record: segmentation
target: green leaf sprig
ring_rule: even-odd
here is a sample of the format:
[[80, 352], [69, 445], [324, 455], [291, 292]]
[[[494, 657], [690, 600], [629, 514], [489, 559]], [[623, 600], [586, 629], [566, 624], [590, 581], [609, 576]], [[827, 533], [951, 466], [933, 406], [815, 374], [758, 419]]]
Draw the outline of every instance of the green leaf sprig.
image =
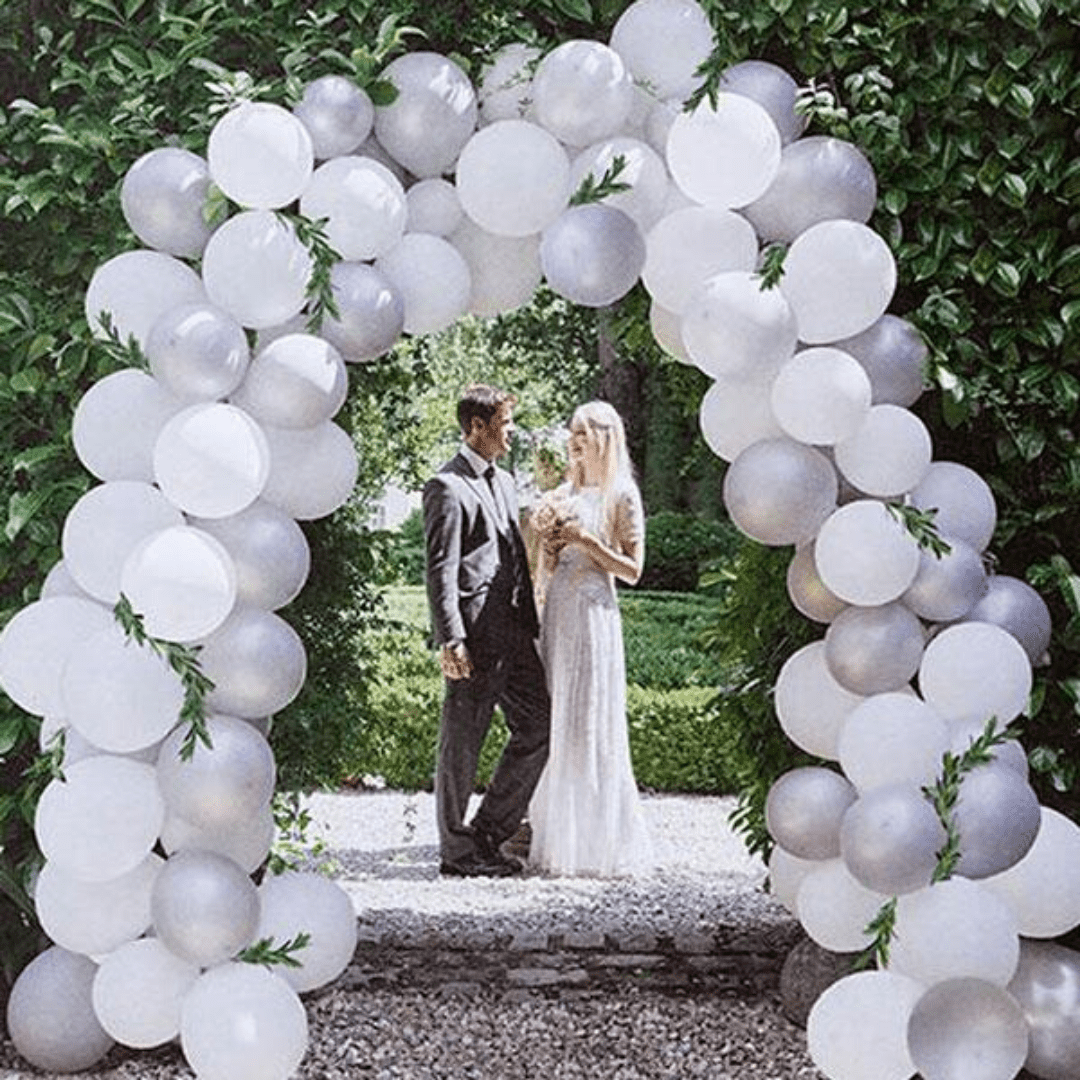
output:
[[97, 316], [97, 321], [105, 337], [96, 337], [97, 341], [118, 367], [132, 367], [149, 372], [149, 361], [134, 335], [130, 333], [125, 341], [119, 329], [114, 323], [110, 312], [103, 310]]
[[920, 548], [931, 551], [938, 560], [951, 552], [952, 548], [938, 533], [934, 520], [938, 512], [937, 508], [922, 509], [909, 505], [888, 501], [886, 508], [916, 541]]
[[278, 211], [278, 216], [293, 227], [297, 237], [304, 245], [312, 257], [313, 267], [307, 290], [309, 316], [306, 325], [307, 331], [317, 334], [320, 330], [325, 317], [338, 317], [339, 310], [334, 299], [331, 281], [331, 273], [334, 266], [342, 257], [330, 243], [326, 233], [328, 218], [310, 219], [301, 214]]
[[299, 968], [303, 963], [292, 955], [307, 947], [311, 940], [311, 935], [306, 932], [300, 932], [293, 938], [280, 945], [275, 946], [273, 937], [262, 938], [238, 954], [237, 959], [243, 962], [263, 965], [269, 967], [275, 965], [294, 968]]
[[880, 969], [888, 966], [891, 942], [894, 934], [898, 899], [895, 895], [885, 902], [874, 917], [865, 928], [865, 932], [872, 936], [872, 941], [854, 962], [852, 970], [858, 971], [870, 968], [875, 963]]
[[388, 79], [378, 77], [378, 73], [394, 53], [405, 48], [409, 37], [427, 37], [424, 31], [417, 27], [398, 25], [399, 14], [390, 14], [380, 24], [374, 47], [360, 46], [352, 51], [350, 58], [357, 84], [367, 93], [375, 106], [384, 107], [393, 104], [399, 94], [397, 87]]
[[184, 697], [178, 721], [188, 724], [188, 730], [180, 750], [181, 760], [190, 761], [194, 754], [197, 742], [201, 742], [209, 749], [213, 744], [206, 723], [207, 714], [206, 697], [215, 685], [200, 669], [198, 661], [198, 648], [156, 638], [146, 632], [142, 616], [135, 611], [127, 597], [122, 593], [112, 612], [128, 639], [151, 649], [165, 660], [180, 678], [184, 691]]
[[631, 189], [631, 184], [618, 179], [626, 169], [627, 161], [624, 154], [615, 155], [599, 180], [591, 173], [587, 173], [569, 201], [569, 205], [576, 206], [599, 202], [611, 195]]
[[773, 243], [766, 246], [762, 254], [761, 265], [756, 275], [761, 281], [760, 290], [767, 291], [778, 286], [784, 274], [784, 263], [788, 249], [786, 245], [779, 243]]

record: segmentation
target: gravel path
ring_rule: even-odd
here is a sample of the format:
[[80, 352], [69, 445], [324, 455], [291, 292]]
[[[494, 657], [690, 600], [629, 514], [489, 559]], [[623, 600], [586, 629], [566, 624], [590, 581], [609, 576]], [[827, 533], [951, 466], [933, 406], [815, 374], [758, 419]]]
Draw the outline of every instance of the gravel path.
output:
[[[623, 982], [616, 991], [564, 990], [551, 994], [522, 990], [496, 992], [479, 985], [373, 987], [348, 978], [306, 997], [310, 1029], [309, 1050], [297, 1075], [305, 1080], [445, 1080], [558, 1080], [576, 1078], [623, 1080], [700, 1077], [718, 1080], [819, 1080], [806, 1052], [804, 1033], [783, 1017], [774, 994], [748, 998], [723, 994], [671, 995]], [[657, 873], [647, 878], [606, 882], [526, 876], [505, 881], [440, 878], [431, 796], [376, 792], [310, 797], [311, 840], [322, 839], [357, 910], [361, 935], [394, 946], [452, 947], [471, 936], [534, 934], [687, 935], [776, 927], [781, 933], [791, 929], [791, 916], [763, 891], [764, 866], [747, 854], [726, 823], [732, 800], [662, 796], [645, 799], [646, 814], [662, 860]], [[176, 1046], [150, 1051], [115, 1050], [84, 1080], [190, 1080], [191, 1074]], [[0, 1044], [0, 1077], [43, 1080], [45, 1075], [24, 1067], [8, 1042]]]

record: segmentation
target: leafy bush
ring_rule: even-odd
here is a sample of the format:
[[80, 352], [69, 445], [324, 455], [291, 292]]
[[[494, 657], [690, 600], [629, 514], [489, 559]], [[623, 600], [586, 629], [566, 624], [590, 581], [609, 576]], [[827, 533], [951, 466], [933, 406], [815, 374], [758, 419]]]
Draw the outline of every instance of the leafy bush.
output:
[[425, 583], [425, 541], [422, 509], [412, 512], [398, 528], [381, 532], [378, 537], [379, 569], [378, 584], [419, 586]]
[[729, 520], [708, 518], [693, 513], [665, 510], [650, 515], [647, 520], [645, 565], [638, 588], [650, 590], [692, 592], [697, 589], [703, 564], [710, 558], [731, 551], [737, 543], [737, 532]]

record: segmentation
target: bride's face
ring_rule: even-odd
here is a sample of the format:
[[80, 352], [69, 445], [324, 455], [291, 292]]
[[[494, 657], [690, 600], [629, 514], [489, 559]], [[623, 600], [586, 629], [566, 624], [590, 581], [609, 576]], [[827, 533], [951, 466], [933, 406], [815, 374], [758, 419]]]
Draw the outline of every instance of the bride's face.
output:
[[601, 448], [597, 433], [586, 422], [578, 420], [571, 425], [568, 443], [568, 456], [571, 469], [578, 483], [585, 486], [598, 483], [601, 475]]

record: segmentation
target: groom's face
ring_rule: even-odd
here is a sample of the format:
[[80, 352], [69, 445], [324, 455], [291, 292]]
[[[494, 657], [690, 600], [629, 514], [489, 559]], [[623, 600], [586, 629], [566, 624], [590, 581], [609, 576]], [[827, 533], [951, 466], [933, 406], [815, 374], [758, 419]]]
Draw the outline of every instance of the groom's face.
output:
[[508, 403], [501, 406], [496, 414], [486, 423], [479, 420], [473, 420], [472, 432], [469, 442], [473, 449], [490, 461], [494, 461], [506, 455], [510, 449], [510, 444], [514, 431], [513, 406]]

